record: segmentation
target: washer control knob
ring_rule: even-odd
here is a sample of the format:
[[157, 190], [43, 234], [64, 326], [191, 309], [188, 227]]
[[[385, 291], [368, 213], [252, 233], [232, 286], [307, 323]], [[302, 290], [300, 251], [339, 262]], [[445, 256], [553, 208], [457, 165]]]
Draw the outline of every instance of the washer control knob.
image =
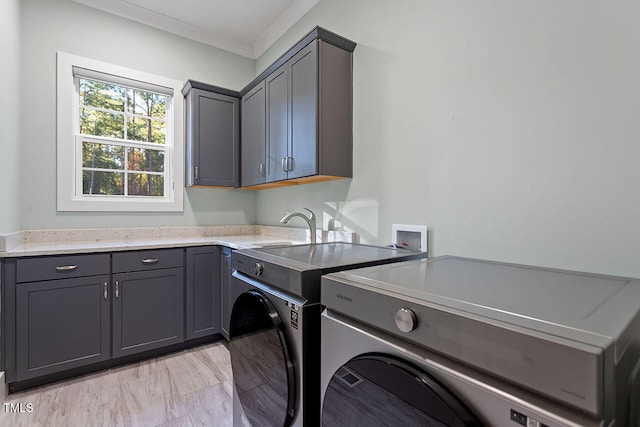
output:
[[256, 262], [255, 265], [255, 274], [256, 276], [260, 276], [263, 274], [264, 270], [264, 266], [262, 263]]
[[395, 317], [395, 321], [396, 325], [400, 331], [407, 333], [412, 331], [416, 328], [417, 324], [417, 318], [415, 314], [411, 309], [407, 308], [401, 308], [396, 312]]

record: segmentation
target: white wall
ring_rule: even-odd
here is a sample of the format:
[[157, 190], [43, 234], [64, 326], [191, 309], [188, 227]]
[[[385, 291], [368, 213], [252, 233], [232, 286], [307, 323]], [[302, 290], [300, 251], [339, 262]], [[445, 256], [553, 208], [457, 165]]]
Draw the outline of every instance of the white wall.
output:
[[258, 223], [275, 225], [285, 211], [307, 206], [321, 213], [325, 224], [334, 213], [349, 228], [362, 234], [366, 242], [385, 244], [391, 242], [391, 223], [428, 224], [430, 231], [432, 255], [449, 254], [640, 277], [640, 4], [630, 0], [611, 2], [532, 0], [523, 1], [401, 0], [323, 0], [257, 61], [258, 73], [317, 24], [358, 42], [354, 56], [354, 179], [258, 192]]
[[185, 189], [185, 208], [183, 213], [84, 213], [56, 212], [56, 51], [62, 51], [103, 61], [184, 81], [192, 79], [236, 90], [243, 88], [255, 75], [255, 61], [179, 37], [78, 4], [69, 0], [22, 0], [21, 72], [22, 104], [20, 143], [22, 147], [21, 180], [20, 190], [22, 199], [20, 228], [25, 229], [192, 225], [255, 223], [255, 194], [251, 192], [210, 189]]
[[19, 183], [20, 139], [20, 130], [19, 123], [21, 99], [20, 94], [20, 52], [19, 48], [20, 34], [20, 0], [3, 0], [0, 5], [0, 53], [2, 60], [0, 67], [0, 93], [2, 93], [3, 100], [0, 106], [0, 159], [1, 163], [0, 172], [0, 234], [15, 231], [20, 228], [20, 212], [19, 199], [20, 187]]

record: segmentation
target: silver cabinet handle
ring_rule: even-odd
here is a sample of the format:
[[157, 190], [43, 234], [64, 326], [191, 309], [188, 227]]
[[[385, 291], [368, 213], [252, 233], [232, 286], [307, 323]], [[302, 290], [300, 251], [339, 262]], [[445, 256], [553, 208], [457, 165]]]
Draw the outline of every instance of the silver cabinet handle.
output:
[[106, 282], [104, 282], [104, 299], [107, 300], [108, 298], [108, 283]]
[[157, 258], [145, 258], [147, 259], [142, 259], [142, 263], [145, 264], [154, 264], [158, 263], [159, 259]]
[[199, 178], [199, 170], [198, 166], [195, 166], [194, 171], [195, 180], [197, 181]]
[[282, 160], [282, 170], [286, 172], [287, 170], [287, 157], [283, 157]]
[[293, 157], [287, 157], [287, 171], [293, 171], [294, 169], [294, 161]]
[[64, 272], [73, 271], [77, 269], [78, 265], [66, 265], [64, 266], [58, 266], [56, 267], [56, 271], [60, 272]]
[[261, 176], [265, 176], [265, 164], [263, 163], [261, 163], [259, 167], [260, 175]]
[[116, 300], [119, 296], [119, 281], [116, 281], [115, 284], [115, 288], [114, 293]]

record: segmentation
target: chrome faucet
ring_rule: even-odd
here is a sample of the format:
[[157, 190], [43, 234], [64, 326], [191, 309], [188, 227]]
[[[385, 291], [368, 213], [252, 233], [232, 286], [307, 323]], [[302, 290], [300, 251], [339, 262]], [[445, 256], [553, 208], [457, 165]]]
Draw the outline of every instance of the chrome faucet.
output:
[[307, 208], [302, 208], [309, 212], [311, 216], [307, 217], [304, 213], [295, 212], [293, 213], [289, 213], [282, 218], [280, 222], [284, 224], [288, 223], [293, 217], [300, 217], [305, 220], [310, 230], [311, 241], [312, 245], [316, 243], [316, 218], [315, 214], [311, 210]]

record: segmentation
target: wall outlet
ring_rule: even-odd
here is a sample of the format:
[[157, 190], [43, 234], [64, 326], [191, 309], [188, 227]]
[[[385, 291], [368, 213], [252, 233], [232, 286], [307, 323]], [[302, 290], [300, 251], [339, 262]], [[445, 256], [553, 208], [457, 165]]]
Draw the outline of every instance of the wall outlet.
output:
[[418, 252], [427, 252], [428, 248], [427, 233], [427, 226], [421, 225], [392, 224], [392, 239], [395, 246]]

